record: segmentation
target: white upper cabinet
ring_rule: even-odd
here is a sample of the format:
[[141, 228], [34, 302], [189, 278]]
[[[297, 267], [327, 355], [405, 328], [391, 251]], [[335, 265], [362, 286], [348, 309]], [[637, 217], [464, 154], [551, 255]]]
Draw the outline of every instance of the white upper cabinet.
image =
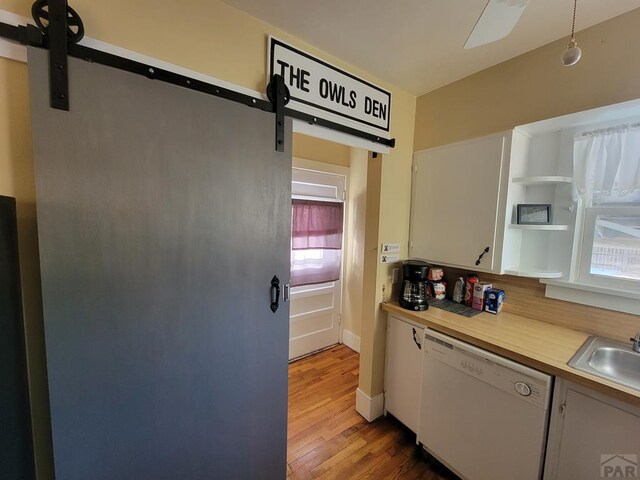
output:
[[[568, 269], [575, 216], [571, 198], [571, 172], [573, 136], [561, 130], [537, 131], [525, 126], [514, 129], [510, 165], [510, 181], [507, 191], [507, 215], [503, 255], [503, 271], [507, 274], [540, 278], [562, 278]], [[516, 208], [518, 204], [540, 204], [551, 205], [552, 223], [544, 225], [521, 225], [517, 223]]]
[[[460, 267], [480, 271], [502, 273], [502, 254], [506, 208], [506, 190], [508, 183], [512, 132], [498, 134], [416, 152], [414, 156], [409, 257], [423, 259], [432, 263]], [[480, 263], [476, 264], [481, 255]]]
[[[571, 200], [571, 138], [565, 132], [553, 131], [531, 135], [521, 126], [511, 131], [416, 152], [414, 156], [409, 255], [432, 263], [484, 272], [542, 278], [561, 278], [568, 268], [575, 217]], [[538, 204], [551, 205], [553, 223], [544, 225], [518, 224], [516, 212], [518, 204]]]
[[[583, 252], [583, 242], [593, 238], [593, 233], [584, 232], [587, 227], [584, 204], [573, 191], [574, 139], [588, 131], [616, 128], [623, 124], [631, 125], [640, 120], [640, 99], [518, 126], [511, 131], [419, 151], [414, 153], [409, 256], [433, 263], [478, 271], [556, 280], [563, 284], [580, 284], [579, 268], [589, 254]], [[519, 204], [522, 209], [543, 211], [549, 209], [551, 213], [536, 223], [516, 216]], [[597, 306], [613, 305], [611, 299]], [[478, 258], [488, 248], [489, 252]]]

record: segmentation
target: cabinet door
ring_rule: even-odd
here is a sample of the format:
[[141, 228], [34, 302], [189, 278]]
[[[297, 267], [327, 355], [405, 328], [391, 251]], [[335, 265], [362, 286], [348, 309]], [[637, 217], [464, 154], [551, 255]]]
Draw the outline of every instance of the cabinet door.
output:
[[[500, 267], [496, 249], [501, 250], [501, 241], [496, 242], [496, 233], [504, 227], [504, 203], [501, 198], [501, 179], [506, 148], [507, 135], [501, 134], [435, 148], [415, 153], [411, 213], [411, 241], [410, 256], [441, 264], [463, 267], [484, 271], [498, 271]], [[485, 248], [489, 248], [478, 266], [474, 264]]]
[[555, 479], [560, 480], [593, 480], [603, 478], [636, 478], [638, 473], [638, 460], [640, 456], [640, 409], [579, 386], [566, 383], [560, 387], [559, 403], [554, 405], [547, 457], [545, 480]]
[[385, 386], [385, 410], [391, 414], [416, 433], [418, 425], [422, 371], [422, 350], [421, 346], [423, 339], [424, 328], [415, 326], [396, 317], [389, 316], [387, 330], [387, 348]]

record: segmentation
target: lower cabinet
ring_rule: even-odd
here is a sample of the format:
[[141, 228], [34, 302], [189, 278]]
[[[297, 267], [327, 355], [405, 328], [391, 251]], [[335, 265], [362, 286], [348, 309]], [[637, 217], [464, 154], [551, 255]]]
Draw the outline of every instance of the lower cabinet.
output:
[[544, 480], [594, 480], [604, 478], [637, 478], [640, 473], [638, 462], [640, 458], [640, 408], [626, 403], [564, 380], [557, 379], [551, 416]]
[[[556, 377], [550, 414], [543, 480], [598, 480], [604, 478], [640, 478], [640, 407], [629, 404], [587, 388]], [[388, 318], [385, 381], [385, 412], [390, 413], [417, 434], [420, 415], [424, 327], [402, 317], [389, 314]], [[438, 384], [428, 388], [441, 388]], [[501, 452], [496, 452], [498, 460]]]
[[389, 315], [387, 327], [385, 378], [385, 412], [390, 413], [415, 433], [417, 433], [419, 418], [420, 398], [422, 375], [422, 344], [424, 333], [424, 327], [399, 317]]

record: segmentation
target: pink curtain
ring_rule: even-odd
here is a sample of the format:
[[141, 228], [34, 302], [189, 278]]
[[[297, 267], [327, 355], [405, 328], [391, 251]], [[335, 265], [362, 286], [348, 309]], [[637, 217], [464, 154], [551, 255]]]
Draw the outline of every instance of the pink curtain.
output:
[[340, 279], [342, 249], [343, 227], [343, 204], [338, 202], [328, 202], [294, 199], [292, 207], [292, 242], [291, 265], [291, 285], [296, 286], [330, 282]]

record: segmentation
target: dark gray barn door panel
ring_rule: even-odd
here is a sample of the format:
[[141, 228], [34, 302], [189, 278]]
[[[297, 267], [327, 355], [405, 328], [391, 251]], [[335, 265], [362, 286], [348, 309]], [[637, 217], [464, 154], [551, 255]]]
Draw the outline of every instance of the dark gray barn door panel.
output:
[[55, 467], [58, 480], [267, 479], [286, 478], [288, 303], [282, 304], [275, 314], [270, 311], [270, 281], [275, 274], [285, 283], [289, 280], [291, 145], [291, 123], [287, 121], [285, 154], [274, 151], [274, 118], [272, 114], [107, 67], [70, 58], [70, 113], [48, 108], [48, 52], [29, 49], [31, 103], [35, 147], [38, 220]]

